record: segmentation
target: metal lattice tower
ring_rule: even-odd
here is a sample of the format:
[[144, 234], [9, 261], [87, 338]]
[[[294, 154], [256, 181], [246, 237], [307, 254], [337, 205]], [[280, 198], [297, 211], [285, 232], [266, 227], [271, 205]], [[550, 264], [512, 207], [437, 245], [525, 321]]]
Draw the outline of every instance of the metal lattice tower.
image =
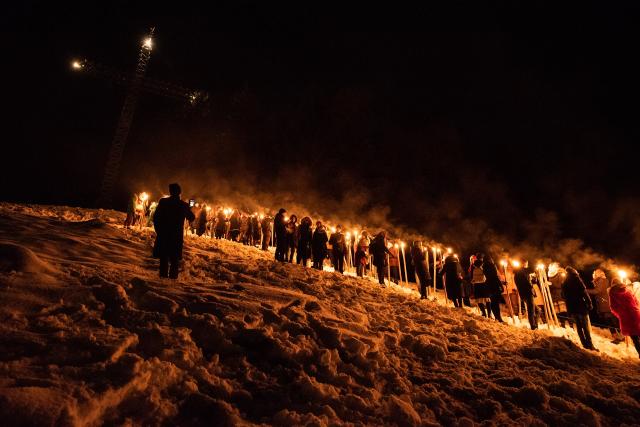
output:
[[144, 40], [141, 47], [137, 64], [135, 71], [130, 81], [128, 90], [111, 145], [109, 152], [101, 187], [100, 194], [97, 203], [97, 207], [111, 207], [114, 188], [118, 177], [124, 150], [130, 129], [139, 95], [142, 82], [146, 72], [148, 62], [151, 56], [154, 28], [151, 28], [148, 36]]

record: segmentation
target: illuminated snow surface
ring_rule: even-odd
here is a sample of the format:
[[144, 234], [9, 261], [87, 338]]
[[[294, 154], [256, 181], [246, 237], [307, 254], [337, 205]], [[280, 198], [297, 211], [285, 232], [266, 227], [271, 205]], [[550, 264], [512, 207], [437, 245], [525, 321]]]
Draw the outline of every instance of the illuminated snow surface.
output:
[[417, 293], [395, 287], [382, 289], [370, 281], [273, 262], [271, 254], [230, 242], [198, 238], [186, 240], [185, 270], [177, 282], [157, 278], [157, 261], [151, 258], [152, 233], [122, 230], [123, 213], [72, 208], [6, 204], [0, 204], [0, 414], [3, 425], [238, 425], [261, 424], [290, 425], [333, 425], [337, 424], [396, 425], [615, 425], [640, 423], [640, 365], [632, 349], [607, 343], [609, 337], [595, 337], [600, 354], [582, 350], [573, 342], [544, 330], [534, 332], [485, 320], [472, 312], [458, 311], [430, 301], [417, 301]]

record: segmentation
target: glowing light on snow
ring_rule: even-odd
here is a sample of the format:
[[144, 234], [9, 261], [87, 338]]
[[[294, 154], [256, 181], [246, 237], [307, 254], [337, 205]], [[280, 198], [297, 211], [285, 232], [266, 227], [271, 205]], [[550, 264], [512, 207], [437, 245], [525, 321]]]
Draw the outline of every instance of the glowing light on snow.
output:
[[150, 50], [152, 49], [153, 45], [153, 39], [150, 37], [144, 38], [142, 46], [147, 49]]

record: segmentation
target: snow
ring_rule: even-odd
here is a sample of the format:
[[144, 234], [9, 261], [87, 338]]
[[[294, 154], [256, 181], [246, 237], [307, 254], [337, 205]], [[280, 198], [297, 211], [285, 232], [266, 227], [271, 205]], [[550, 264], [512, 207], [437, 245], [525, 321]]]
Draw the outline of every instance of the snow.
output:
[[580, 349], [574, 332], [562, 329], [529, 331], [525, 322], [515, 326], [486, 320], [470, 310], [455, 310], [439, 302], [419, 300], [416, 290], [392, 285], [383, 289], [369, 280], [274, 262], [272, 254], [231, 242], [189, 237], [186, 241], [184, 269], [178, 281], [157, 278], [157, 261], [150, 258], [153, 236], [150, 230], [123, 230], [123, 213], [77, 208], [0, 203], [0, 414], [4, 425], [255, 425], [325, 425], [346, 424], [389, 425], [637, 425], [640, 416], [640, 364], [633, 349], [609, 343], [606, 333], [594, 337], [600, 353]]

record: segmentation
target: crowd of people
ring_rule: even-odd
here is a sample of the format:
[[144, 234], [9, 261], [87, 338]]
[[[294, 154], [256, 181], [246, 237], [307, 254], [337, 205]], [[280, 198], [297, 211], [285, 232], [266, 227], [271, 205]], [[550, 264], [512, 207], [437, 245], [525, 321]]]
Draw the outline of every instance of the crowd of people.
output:
[[319, 220], [315, 224], [307, 215], [300, 220], [282, 208], [273, 218], [268, 215], [243, 213], [229, 208], [216, 208], [191, 200], [187, 203], [180, 199], [181, 190], [179, 184], [170, 184], [170, 195], [150, 204], [147, 197], [134, 196], [132, 215], [127, 214], [126, 227], [145, 222], [153, 225], [157, 234], [153, 256], [160, 258], [160, 277], [177, 278], [184, 237], [188, 233], [218, 239], [226, 239], [266, 250], [275, 246], [275, 261], [293, 263], [322, 270], [327, 266], [340, 274], [352, 269], [358, 277], [375, 276], [382, 287], [389, 283], [416, 282], [422, 299], [429, 298], [430, 290], [443, 289], [446, 297], [457, 308], [476, 307], [483, 316], [504, 322], [502, 313], [506, 309], [513, 322], [526, 316], [531, 329], [535, 330], [541, 324], [575, 327], [584, 348], [596, 351], [591, 336], [591, 318], [610, 330], [614, 343], [621, 343], [625, 336], [629, 337], [640, 355], [640, 304], [632, 283], [624, 277], [615, 277], [609, 280], [601, 268], [594, 271], [591, 286], [587, 287], [578, 271], [570, 266], [563, 268], [557, 263], [530, 269], [527, 260], [501, 260], [498, 265], [489, 254], [477, 253], [469, 258], [468, 268], [464, 269], [458, 255], [449, 250], [447, 254], [428, 247], [420, 240], [414, 240], [405, 253], [405, 242], [390, 238], [384, 230], [372, 236], [365, 230], [344, 231], [342, 226], [328, 227]]

